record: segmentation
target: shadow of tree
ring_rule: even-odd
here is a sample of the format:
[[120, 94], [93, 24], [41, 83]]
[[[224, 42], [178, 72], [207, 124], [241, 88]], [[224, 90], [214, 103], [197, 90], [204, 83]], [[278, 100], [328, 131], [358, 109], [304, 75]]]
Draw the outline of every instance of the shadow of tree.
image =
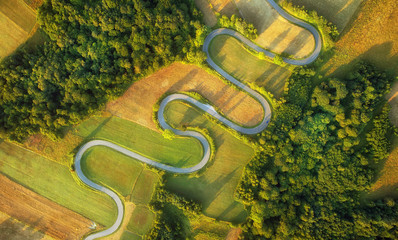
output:
[[45, 235], [41, 232], [36, 230], [34, 227], [28, 226], [10, 217], [4, 221], [0, 224], [0, 239], [9, 240], [27, 240], [25, 239], [34, 240], [38, 240], [43, 239]]

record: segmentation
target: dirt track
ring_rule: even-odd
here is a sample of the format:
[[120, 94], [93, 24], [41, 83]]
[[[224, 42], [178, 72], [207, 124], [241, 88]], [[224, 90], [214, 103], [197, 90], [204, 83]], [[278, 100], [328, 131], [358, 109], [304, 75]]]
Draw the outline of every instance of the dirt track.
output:
[[0, 211], [7, 214], [56, 239], [71, 240], [79, 239], [91, 229], [87, 228], [91, 225], [91, 221], [79, 215], [74, 212], [59, 205], [41, 196], [18, 184], [10, 180], [5, 176], [0, 174]]

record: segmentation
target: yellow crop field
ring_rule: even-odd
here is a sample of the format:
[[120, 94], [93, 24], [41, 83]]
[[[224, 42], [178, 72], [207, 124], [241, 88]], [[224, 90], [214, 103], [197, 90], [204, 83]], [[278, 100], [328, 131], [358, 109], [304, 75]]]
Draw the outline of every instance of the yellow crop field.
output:
[[0, 59], [8, 55], [14, 51], [18, 46], [26, 41], [30, 35], [36, 23], [36, 15], [34, 11], [27, 5], [21, 0], [0, 0]]

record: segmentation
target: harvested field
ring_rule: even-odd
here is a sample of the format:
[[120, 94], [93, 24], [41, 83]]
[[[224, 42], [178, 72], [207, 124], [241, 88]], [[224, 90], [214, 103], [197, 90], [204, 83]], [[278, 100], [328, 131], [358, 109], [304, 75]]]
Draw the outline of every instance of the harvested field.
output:
[[36, 16], [33, 10], [24, 3], [23, 0], [0, 0], [0, 58], [4, 57], [8, 55], [14, 51], [19, 45], [26, 41], [35, 25], [36, 21]]
[[168, 176], [166, 186], [172, 191], [196, 200], [202, 203], [204, 215], [222, 220], [236, 222], [242, 222], [247, 218], [247, 213], [241, 203], [235, 201], [234, 196], [235, 189], [239, 182], [244, 167], [252, 157], [254, 153], [251, 147], [245, 144], [223, 129], [217, 124], [208, 120], [203, 116], [203, 112], [178, 101], [170, 102], [168, 108], [165, 113], [165, 117], [171, 126], [194, 126], [209, 130], [209, 136], [213, 138], [216, 149], [214, 158], [200, 175], [193, 177], [188, 175]]
[[249, 126], [254, 126], [262, 120], [263, 110], [260, 104], [254, 99], [245, 93], [231, 87], [226, 84], [220, 79], [197, 66], [179, 63], [177, 62], [135, 83], [127, 90], [123, 96], [107, 104], [107, 110], [113, 114], [140, 124], [152, 129], [157, 130], [155, 124], [152, 119], [153, 107], [161, 96], [167, 92], [195, 91], [199, 93], [220, 109], [229, 118], [235, 122]]
[[366, 0], [363, 4], [357, 18], [349, 27], [347, 31], [336, 44], [336, 50], [334, 55], [323, 68], [323, 71], [334, 76], [346, 76], [351, 70], [355, 63], [362, 59], [370, 62], [374, 64], [378, 67], [396, 75], [398, 74], [398, 1], [394, 0]]
[[220, 66], [226, 71], [240, 81], [254, 83], [259, 86], [264, 88], [267, 91], [271, 93], [278, 99], [283, 93], [286, 79], [290, 76], [291, 72], [285, 68], [282, 67], [265, 60], [260, 59], [249, 52], [242, 46], [243, 44], [233, 37], [224, 35], [216, 36], [211, 43], [209, 50], [211, 56], [215, 63]]
[[360, 5], [364, 0], [321, 0], [323, 1], [315, 0], [290, 0], [294, 5], [303, 6], [308, 10], [312, 10], [316, 11], [319, 15], [323, 16], [329, 21], [336, 25], [340, 33], [350, 21], [354, 15]]
[[279, 54], [284, 53], [291, 55], [294, 58], [303, 58], [311, 54], [315, 46], [315, 40], [312, 34], [308, 30], [293, 24], [281, 17], [277, 11], [265, 0], [235, 0], [237, 6], [243, 18], [248, 22], [253, 24], [257, 30], [259, 37], [254, 41], [258, 44], [263, 47]]
[[215, 25], [217, 22], [217, 18], [211, 6], [210, 5], [208, 0], [195, 0], [195, 3], [197, 7], [203, 14], [203, 20], [205, 24], [211, 27]]
[[[56, 239], [79, 239], [91, 229], [87, 228], [91, 225], [91, 221], [79, 215], [68, 209], [61, 206], [56, 203], [49, 200], [10, 180], [4, 176], [0, 174], [0, 211], [4, 212], [13, 217], [28, 224], [36, 229], [53, 237]], [[3, 225], [4, 224], [0, 224], [0, 230]]]
[[210, 4], [214, 11], [218, 12], [223, 15], [229, 16], [230, 18], [233, 14], [234, 15], [241, 17], [239, 10], [236, 5], [234, 0], [207, 0]]

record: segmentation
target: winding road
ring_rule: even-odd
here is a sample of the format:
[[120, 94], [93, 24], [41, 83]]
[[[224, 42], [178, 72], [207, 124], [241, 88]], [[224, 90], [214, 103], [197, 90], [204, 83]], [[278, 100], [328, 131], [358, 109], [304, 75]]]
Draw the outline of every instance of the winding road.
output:
[[[119, 227], [122, 222], [124, 213], [124, 207], [123, 203], [117, 194], [111, 190], [92, 181], [85, 176], [81, 167], [81, 160], [85, 152], [89, 149], [96, 146], [105, 146], [147, 164], [163, 170], [175, 173], [191, 173], [199, 170], [204, 167], [210, 158], [210, 145], [206, 138], [199, 132], [191, 131], [183, 131], [175, 129], [168, 124], [164, 118], [164, 110], [168, 103], [179, 100], [187, 102], [201, 109], [229, 127], [243, 134], [255, 134], [260, 132], [266, 128], [271, 118], [271, 109], [269, 104], [263, 96], [227, 73], [211, 59], [209, 52], [209, 46], [213, 38], [219, 35], [229, 35], [236, 38], [258, 52], [262, 52], [273, 59], [275, 54], [263, 49], [240, 34], [232, 30], [223, 28], [212, 31], [206, 38], [203, 46], [203, 50], [207, 55], [207, 63], [229, 81], [253, 97], [262, 105], [264, 112], [263, 120], [257, 125], [253, 127], [243, 127], [229, 120], [216, 111], [213, 106], [201, 102], [191, 97], [184, 94], [172, 94], [163, 99], [160, 105], [157, 117], [160, 125], [164, 129], [168, 129], [174, 132], [174, 134], [181, 136], [193, 137], [199, 140], [204, 150], [202, 159], [197, 165], [187, 168], [179, 168], [163, 164], [152, 160], [137, 153], [131, 151], [123, 147], [107, 141], [101, 140], [93, 140], [83, 145], [79, 150], [74, 159], [75, 171], [82, 182], [91, 187], [108, 195], [115, 201], [118, 210], [116, 222], [110, 227], [101, 232], [97, 232], [86, 237], [85, 240], [90, 240], [107, 236], [115, 232]], [[288, 14], [283, 10], [272, 0], [267, 0], [278, 12], [282, 16], [293, 23], [307, 29], [314, 35], [315, 41], [315, 50], [311, 55], [304, 59], [292, 59], [284, 58], [284, 62], [295, 65], [305, 65], [315, 61], [321, 50], [321, 38], [317, 30], [311, 25], [293, 17]]]

